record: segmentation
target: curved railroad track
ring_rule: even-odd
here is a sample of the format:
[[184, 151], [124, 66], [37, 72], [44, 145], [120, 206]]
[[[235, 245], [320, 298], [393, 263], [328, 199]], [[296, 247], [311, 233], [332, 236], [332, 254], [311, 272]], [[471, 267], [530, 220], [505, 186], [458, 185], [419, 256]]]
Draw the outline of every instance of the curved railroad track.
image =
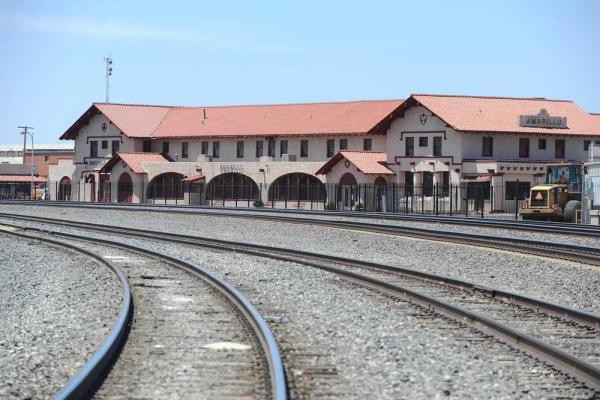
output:
[[421, 215], [415, 214], [397, 214], [373, 212], [341, 211], [326, 211], [304, 210], [256, 208], [215, 207], [201, 206], [156, 204], [95, 203], [88, 202], [57, 201], [4, 200], [0, 204], [37, 205], [60, 207], [72, 207], [137, 211], [148, 211], [243, 218], [285, 222], [294, 222], [290, 219], [298, 219], [297, 223], [307, 223], [307, 220], [316, 221], [312, 218], [301, 218], [305, 216], [339, 217], [374, 220], [424, 222], [512, 230], [554, 234], [568, 234], [596, 238], [600, 238], [600, 226], [576, 224], [572, 223], [512, 220], [504, 220], [489, 218], [470, 217]]
[[[510, 292], [478, 285], [467, 281], [391, 266], [296, 250], [145, 230], [33, 217], [21, 217], [24, 221], [126, 236], [147, 240], [176, 243], [183, 246], [194, 246], [236, 252], [304, 264], [341, 275], [358, 285], [394, 296], [403, 298], [492, 335], [533, 356], [543, 360], [564, 372], [596, 389], [600, 390], [600, 316]], [[587, 261], [592, 256], [597, 263], [599, 255], [584, 254]], [[47, 228], [20, 227], [24, 229], [42, 230]], [[68, 237], [68, 233], [53, 232]]]
[[[213, 344], [224, 348], [226, 355], [202, 358], [212, 380], [204, 387], [226, 386], [229, 378], [218, 375], [220, 362], [227, 366], [229, 373], [239, 372], [249, 380], [247, 371], [236, 371], [243, 362], [256, 368], [254, 364], [266, 366], [268, 370], [261, 379], [260, 375], [252, 378], [266, 381], [264, 385], [245, 381], [235, 378], [235, 383], [224, 389], [218, 387], [209, 393], [226, 396], [233, 395], [241, 387], [257, 386], [266, 388], [263, 394], [268, 398], [282, 400], [288, 397], [283, 365], [277, 344], [265, 321], [252, 304], [238, 291], [226, 282], [196, 264], [166, 254], [111, 240], [103, 240], [80, 235], [58, 236], [63, 240], [49, 239], [43, 231], [33, 231], [36, 235], [26, 234], [9, 229], [2, 230], [23, 237], [47, 241], [65, 247], [77, 249], [120, 271], [114, 264], [120, 263], [127, 273], [134, 289], [125, 293], [135, 303], [135, 318], [131, 314], [132, 301], [124, 301], [118, 321], [119, 338], [113, 331], [117, 331], [117, 323], [99, 349], [71, 380], [53, 397], [57, 399], [72, 399], [85, 397], [95, 391], [94, 398], [126, 397], [136, 393], [151, 397], [156, 395], [154, 383], [162, 390], [179, 391], [179, 384], [188, 382], [181, 395], [201, 395], [193, 392], [200, 380], [191, 371], [184, 377], [171, 374], [165, 379], [159, 371], [150, 371], [150, 381], [147, 375], [150, 358], [170, 357], [168, 350], [173, 351], [174, 364], [184, 364], [207, 353], [218, 354], [224, 352], [212, 350], [211, 344], [204, 346], [201, 340], [206, 338], [205, 331], [215, 332], [212, 336], [219, 338], [252, 336], [260, 362], [247, 360], [247, 356], [236, 357], [236, 342]], [[189, 284], [184, 271], [191, 273], [207, 284], [209, 290], [199, 291], [197, 285]], [[230, 314], [234, 310], [235, 316], [228, 316], [217, 306], [213, 305], [215, 294], [231, 306], [223, 310]], [[195, 307], [187, 312], [176, 303], [208, 304], [208, 310]], [[129, 338], [125, 341], [123, 333], [128, 321], [132, 321]], [[235, 333], [233, 328], [242, 322], [244, 333]], [[198, 320], [197, 314], [207, 314], [208, 320]], [[108, 375], [102, 384], [98, 386], [102, 374], [106, 375], [108, 369]], [[118, 358], [113, 355], [119, 347], [123, 350]], [[191, 323], [200, 325], [186, 330], [186, 325]], [[90, 248], [103, 253], [102, 258], [94, 253]], [[168, 316], [164, 309], [169, 310], [177, 319]], [[233, 356], [227, 354], [228, 350], [233, 344]], [[122, 282], [128, 283], [123, 274], [119, 272]], [[85, 243], [87, 250], [74, 243]], [[168, 359], [162, 367], [169, 368]]]

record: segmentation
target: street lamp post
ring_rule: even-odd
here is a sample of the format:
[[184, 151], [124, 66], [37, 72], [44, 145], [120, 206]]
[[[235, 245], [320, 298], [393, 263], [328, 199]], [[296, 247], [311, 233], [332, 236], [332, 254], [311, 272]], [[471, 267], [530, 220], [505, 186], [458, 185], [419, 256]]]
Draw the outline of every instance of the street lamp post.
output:
[[[34, 188], [33, 178], [34, 156], [34, 137], [33, 133], [28, 130], [33, 129], [35, 129], [33, 127], [25, 126], [19, 126], [18, 128], [24, 130], [20, 133], [24, 135], [24, 142], [26, 142], [26, 137], [28, 134], [31, 138], [31, 153], [30, 174], [31, 174], [30, 178], [30, 197], [31, 199]], [[25, 148], [24, 150], [24, 158], [25, 156]]]

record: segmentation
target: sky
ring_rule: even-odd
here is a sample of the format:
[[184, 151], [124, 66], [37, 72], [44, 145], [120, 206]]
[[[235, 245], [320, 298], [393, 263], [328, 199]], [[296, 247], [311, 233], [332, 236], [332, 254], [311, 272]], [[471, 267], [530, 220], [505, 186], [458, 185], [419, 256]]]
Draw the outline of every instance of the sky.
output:
[[220, 105], [407, 98], [411, 93], [429, 93], [537, 97], [571, 99], [590, 112], [600, 112], [600, 0], [550, 1], [397, 1], [226, 1], [121, 1], [1, 0], [0, 5], [0, 143], [23, 143], [17, 125], [33, 125], [36, 143], [57, 143], [61, 134], [95, 101], [105, 101], [105, 55], [113, 57], [110, 102], [177, 105]]

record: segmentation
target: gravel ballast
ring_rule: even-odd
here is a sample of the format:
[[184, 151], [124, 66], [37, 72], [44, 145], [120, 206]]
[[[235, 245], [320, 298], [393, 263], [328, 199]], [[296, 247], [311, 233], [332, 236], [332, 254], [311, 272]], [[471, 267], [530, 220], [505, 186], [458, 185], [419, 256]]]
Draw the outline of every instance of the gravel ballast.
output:
[[3, 210], [41, 216], [118, 225], [147, 229], [300, 249], [377, 262], [461, 278], [490, 286], [513, 291], [592, 312], [600, 312], [600, 299], [597, 295], [597, 290], [600, 285], [600, 268], [566, 261], [462, 245], [324, 227], [224, 217], [123, 211], [56, 207], [3, 205]]
[[118, 278], [111, 270], [87, 257], [40, 241], [20, 238], [0, 232], [0, 309], [2, 313], [2, 322], [0, 326], [0, 399], [48, 398], [58, 391], [92, 354], [107, 335], [117, 315], [121, 302], [122, 290]]

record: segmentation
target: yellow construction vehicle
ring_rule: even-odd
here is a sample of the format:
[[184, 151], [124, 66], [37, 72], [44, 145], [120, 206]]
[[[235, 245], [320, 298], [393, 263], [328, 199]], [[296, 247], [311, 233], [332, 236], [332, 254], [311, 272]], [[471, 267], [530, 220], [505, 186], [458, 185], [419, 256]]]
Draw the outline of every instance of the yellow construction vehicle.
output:
[[546, 184], [536, 185], [530, 189], [529, 197], [526, 206], [520, 209], [519, 213], [524, 220], [531, 219], [539, 219], [557, 221], [576, 222], [577, 213], [581, 208], [582, 168], [582, 163], [562, 163], [548, 164], [546, 174]]

